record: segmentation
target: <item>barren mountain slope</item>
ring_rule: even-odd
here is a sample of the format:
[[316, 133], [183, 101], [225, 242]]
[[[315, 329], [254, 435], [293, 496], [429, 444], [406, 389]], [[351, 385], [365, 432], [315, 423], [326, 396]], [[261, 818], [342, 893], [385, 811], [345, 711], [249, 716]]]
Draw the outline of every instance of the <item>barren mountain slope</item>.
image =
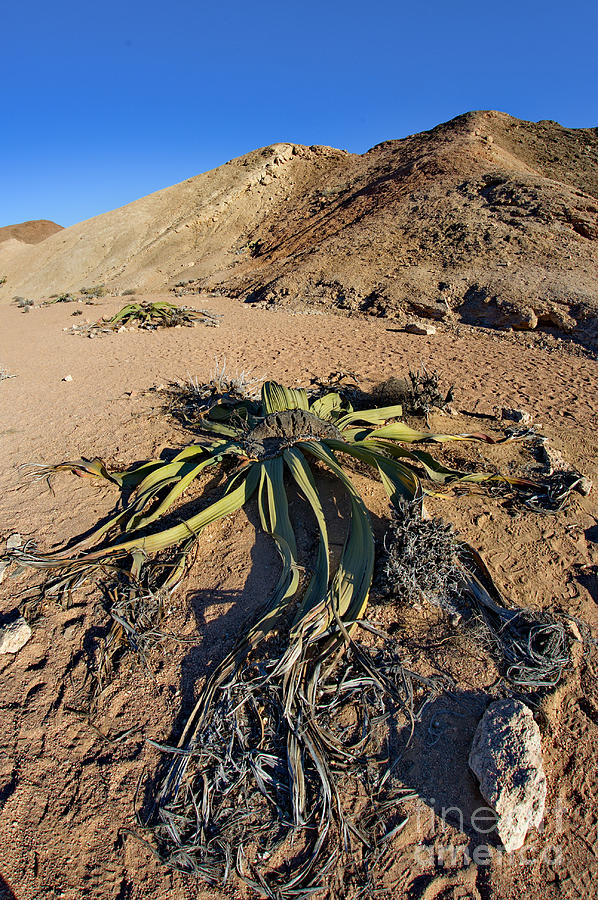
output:
[[16, 240], [28, 244], [36, 244], [44, 240], [51, 235], [62, 230], [61, 226], [49, 220], [33, 220], [18, 224], [0, 227], [0, 243], [11, 240]]
[[424, 303], [432, 315], [442, 316], [448, 306], [458, 308], [469, 320], [534, 326], [536, 316], [562, 328], [576, 327], [569, 313], [581, 321], [594, 317], [597, 305], [598, 234], [598, 133], [594, 130], [567, 130], [553, 123], [533, 125], [499, 113], [470, 113], [424, 134], [380, 145], [336, 171], [324, 190], [304, 198], [291, 215], [264, 223], [260, 236], [263, 242], [258, 259], [245, 263], [222, 287], [243, 292], [253, 289], [259, 298], [304, 297], [384, 314]]
[[598, 304], [598, 130], [565, 128], [553, 122], [529, 123], [498, 112], [470, 112], [430, 131], [379, 145], [361, 156], [327, 148], [277, 145], [250, 153], [219, 168], [55, 235], [36, 248], [0, 248], [0, 270], [10, 276], [3, 296], [17, 292], [37, 295], [103, 281], [115, 289], [132, 288], [155, 289], [187, 280], [195, 287], [268, 302], [310, 302], [397, 316], [414, 311], [441, 318], [454, 310], [468, 322], [534, 328], [539, 324], [573, 332], [583, 341], [595, 342]]
[[[0, 245], [0, 271], [7, 273], [11, 291], [39, 296], [54, 291], [78, 289], [83, 284], [103, 282], [115, 288], [139, 287], [149, 289], [172, 283], [188, 272], [204, 277], [232, 268], [244, 236], [251, 234], [267, 215], [284, 206], [293, 181], [305, 182], [311, 171], [326, 174], [328, 164], [348, 154], [326, 148], [303, 148], [282, 144], [255, 151], [209, 172], [143, 198], [126, 206], [78, 224], [50, 238], [44, 245], [32, 250], [12, 247], [4, 253]], [[284, 170], [285, 175], [273, 188], [265, 186], [273, 169]]]

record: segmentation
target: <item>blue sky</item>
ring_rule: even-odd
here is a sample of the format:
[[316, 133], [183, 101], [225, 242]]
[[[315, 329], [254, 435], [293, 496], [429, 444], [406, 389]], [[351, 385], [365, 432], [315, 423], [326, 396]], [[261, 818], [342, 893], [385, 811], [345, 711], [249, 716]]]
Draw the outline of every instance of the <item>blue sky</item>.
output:
[[68, 0], [28, 0], [3, 6], [1, 50], [0, 225], [46, 217], [68, 226], [216, 166], [257, 147], [280, 141], [327, 144], [361, 153], [380, 141], [425, 130], [470, 109], [499, 109], [526, 120], [554, 119], [569, 127], [598, 127], [598, 4], [593, 0], [570, 0], [566, 3], [507, 0], [494, 4], [458, 0], [422, 3], [381, 0], [230, 2], [106, 0], [99, 4]]

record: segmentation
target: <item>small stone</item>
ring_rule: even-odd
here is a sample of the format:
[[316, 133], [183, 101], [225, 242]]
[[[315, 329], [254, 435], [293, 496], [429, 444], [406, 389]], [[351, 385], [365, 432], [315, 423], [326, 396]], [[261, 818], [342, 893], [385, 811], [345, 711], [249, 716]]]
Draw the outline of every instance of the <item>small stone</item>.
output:
[[17, 619], [0, 627], [0, 654], [5, 654], [9, 653], [14, 654], [18, 652], [30, 639], [32, 635], [32, 630], [24, 618], [20, 615]]
[[418, 322], [411, 322], [405, 325], [405, 332], [418, 335], [432, 335], [436, 333], [436, 329], [435, 326], [422, 323]]
[[502, 408], [501, 413], [501, 418], [519, 423], [525, 425], [531, 424], [532, 420], [532, 415], [523, 410], [519, 409]]
[[586, 497], [591, 492], [593, 487], [593, 483], [591, 479], [586, 476], [582, 476], [579, 481], [575, 486], [576, 491]]
[[523, 846], [529, 827], [539, 827], [543, 817], [547, 791], [546, 778], [544, 773], [540, 732], [530, 709], [520, 701], [507, 699], [490, 704], [479, 724], [474, 737], [469, 757], [469, 766], [479, 780], [481, 794], [497, 815], [496, 829], [506, 851], [511, 852]]
[[535, 330], [538, 324], [538, 318], [532, 307], [522, 306], [513, 315], [509, 324], [515, 330]]
[[6, 544], [6, 550], [19, 549], [22, 545], [22, 539], [20, 534], [15, 532], [10, 535], [7, 539]]
[[63, 376], [62, 381], [67, 382], [72, 382], [73, 380], [72, 375], [68, 374], [70, 375]]

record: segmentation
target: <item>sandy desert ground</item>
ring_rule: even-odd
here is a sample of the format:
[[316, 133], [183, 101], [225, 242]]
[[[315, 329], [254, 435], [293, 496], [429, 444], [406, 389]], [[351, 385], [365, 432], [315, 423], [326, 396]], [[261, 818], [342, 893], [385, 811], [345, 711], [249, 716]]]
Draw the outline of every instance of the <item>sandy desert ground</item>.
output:
[[[431, 427], [454, 433], [482, 429], [496, 434], [505, 424], [494, 416], [503, 407], [523, 408], [569, 463], [598, 484], [598, 367], [593, 355], [553, 338], [477, 329], [444, 321], [433, 336], [408, 335], [392, 320], [286, 308], [263, 309], [221, 296], [185, 298], [222, 316], [220, 328], [196, 327], [105, 335], [92, 340], [65, 332], [71, 325], [118, 310], [123, 298], [103, 298], [91, 306], [61, 303], [24, 313], [13, 304], [2, 304], [0, 366], [16, 377], [0, 381], [0, 541], [17, 532], [48, 550], [87, 530], [115, 505], [114, 489], [66, 474], [55, 477], [52, 493], [44, 482], [29, 479], [19, 464], [100, 456], [112, 467], [126, 466], [193, 441], [193, 436], [165, 412], [166, 384], [192, 376], [207, 382], [218, 362], [293, 386], [337, 371], [353, 373], [364, 387], [423, 364], [438, 371], [443, 385], [455, 384], [455, 416], [432, 414]], [[185, 641], [166, 640], [151, 653], [149, 673], [133, 654], [126, 655], [88, 716], [95, 660], [109, 621], [97, 589], [81, 590], [68, 609], [48, 601], [33, 625], [33, 637], [18, 654], [0, 656], [0, 897], [4, 900], [155, 900], [251, 896], [237, 881], [223, 892], [166, 869], [127, 829], [137, 830], [135, 815], [161, 756], [149, 742], [174, 743], [209, 668], [229, 650], [236, 632], [277, 576], [277, 556], [265, 537], [257, 532], [252, 506], [207, 529], [191, 574], [168, 602], [167, 629]], [[530, 834], [524, 850], [508, 858], [494, 843], [487, 859], [481, 837], [442, 818], [442, 807], [472, 808], [480, 798], [467, 762], [469, 744], [483, 708], [501, 690], [497, 667], [469, 633], [437, 611], [378, 603], [374, 595], [369, 611], [371, 622], [394, 627], [400, 647], [416, 668], [453, 677], [456, 686], [427, 707], [399, 774], [419, 797], [405, 805], [410, 817], [369, 885], [349, 866], [330, 880], [330, 897], [505, 899], [590, 898], [598, 880], [598, 695], [594, 660], [575, 645], [572, 665], [556, 690], [532, 699], [541, 730], [549, 794], [543, 831]], [[595, 488], [586, 498], [577, 494], [557, 516], [543, 516], [479, 492], [428, 501], [431, 511], [454, 523], [463, 537], [480, 550], [510, 603], [576, 615], [598, 635], [598, 511]], [[448, 457], [521, 474], [535, 465], [526, 442], [446, 451]], [[381, 536], [388, 510], [379, 484], [356, 474]], [[25, 573], [0, 584], [0, 614], [14, 611], [32, 577]]]

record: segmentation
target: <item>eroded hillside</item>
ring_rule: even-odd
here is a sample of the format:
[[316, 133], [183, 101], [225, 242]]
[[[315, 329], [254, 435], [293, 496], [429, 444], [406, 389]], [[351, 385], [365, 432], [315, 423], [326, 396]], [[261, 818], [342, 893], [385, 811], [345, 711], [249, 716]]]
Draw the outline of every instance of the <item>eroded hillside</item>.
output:
[[0, 271], [9, 275], [2, 297], [17, 293], [38, 296], [101, 282], [114, 291], [128, 289], [155, 290], [185, 282], [188, 289], [210, 290], [267, 303], [310, 303], [401, 318], [414, 312], [437, 318], [454, 315], [468, 322], [528, 329], [549, 327], [592, 343], [597, 339], [598, 286], [598, 129], [567, 129], [554, 122], [527, 123], [497, 111], [465, 114], [430, 131], [378, 145], [361, 156], [330, 148], [279, 144], [247, 154], [209, 172], [57, 233], [35, 247], [0, 245]]

